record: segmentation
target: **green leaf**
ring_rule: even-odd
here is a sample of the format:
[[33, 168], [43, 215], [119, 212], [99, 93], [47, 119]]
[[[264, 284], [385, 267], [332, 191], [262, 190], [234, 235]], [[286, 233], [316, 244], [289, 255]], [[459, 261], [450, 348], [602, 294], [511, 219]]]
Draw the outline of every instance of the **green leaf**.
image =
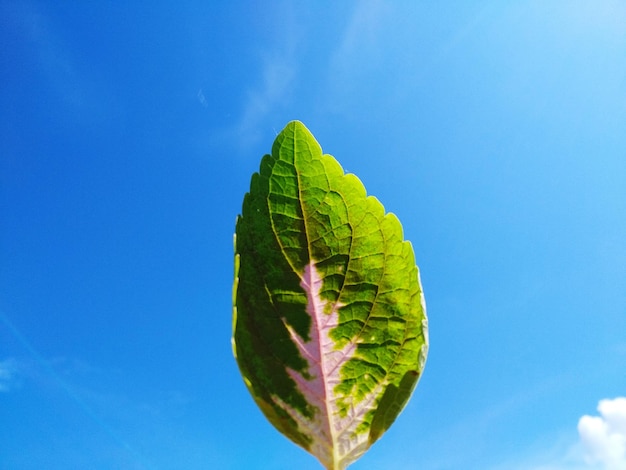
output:
[[233, 348], [243, 379], [257, 404], [271, 423], [282, 433], [317, 457], [326, 469], [344, 469], [362, 455], [390, 426], [406, 404], [423, 370], [428, 348], [427, 321], [423, 294], [411, 244], [404, 240], [401, 224], [395, 215], [387, 213], [376, 198], [366, 195], [365, 188], [356, 176], [344, 173], [338, 162], [330, 155], [323, 155], [320, 146], [302, 122], [292, 121], [276, 138], [271, 153], [262, 159], [259, 172], [252, 176], [250, 191], [244, 198], [242, 213], [236, 223]]

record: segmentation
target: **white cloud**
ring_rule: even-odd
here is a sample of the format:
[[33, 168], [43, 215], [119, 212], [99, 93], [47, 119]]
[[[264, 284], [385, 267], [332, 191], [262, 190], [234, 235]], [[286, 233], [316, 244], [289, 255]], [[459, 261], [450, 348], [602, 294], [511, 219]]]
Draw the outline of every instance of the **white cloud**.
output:
[[602, 464], [606, 470], [626, 470], [626, 397], [620, 397], [613, 399], [606, 399], [599, 402], [598, 409], [600, 416], [583, 415], [580, 419], [578, 425], [578, 431], [585, 450], [585, 461], [590, 464]]
[[546, 445], [546, 435], [539, 438], [530, 452], [512, 457], [510, 461], [491, 467], [492, 470], [626, 470], [626, 397], [619, 397], [612, 399], [604, 399], [600, 401], [598, 406], [599, 416], [583, 415], [578, 422], [578, 440], [572, 430], [565, 431], [559, 435], [547, 439], [553, 442]]

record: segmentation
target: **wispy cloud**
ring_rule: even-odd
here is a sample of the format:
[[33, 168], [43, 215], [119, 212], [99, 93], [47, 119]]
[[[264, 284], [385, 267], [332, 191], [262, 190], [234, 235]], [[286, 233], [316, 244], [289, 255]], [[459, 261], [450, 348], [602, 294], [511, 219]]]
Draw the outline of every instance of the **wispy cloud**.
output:
[[0, 392], [8, 392], [14, 387], [16, 378], [17, 370], [17, 362], [13, 359], [7, 359], [0, 362]]
[[606, 470], [626, 470], [626, 397], [619, 397], [614, 399], [606, 399], [599, 402], [598, 409], [600, 416], [583, 415], [580, 419], [578, 425], [578, 430], [585, 452], [586, 463], [603, 465]]
[[34, 56], [38, 61], [41, 68], [46, 75], [52, 87], [63, 101], [75, 105], [80, 103], [83, 99], [82, 81], [78, 77], [75, 65], [71, 59], [68, 48], [63, 42], [55, 30], [52, 23], [47, 17], [44, 9], [30, 2], [24, 2], [7, 10], [10, 20], [18, 25], [23, 38], [33, 45], [32, 51]]
[[32, 90], [33, 94], [40, 95], [44, 103], [55, 102], [55, 112], [59, 113], [75, 122], [85, 123], [87, 118], [92, 119], [101, 117], [116, 103], [109, 91], [106, 81], [101, 79], [101, 73], [94, 73], [94, 64], [86, 65], [85, 59], [80, 59], [75, 47], [67, 38], [67, 33], [63, 24], [53, 20], [46, 7], [38, 2], [25, 1], [21, 2], [12, 2], [8, 5], [0, 5], [0, 13], [5, 21], [13, 26], [16, 41], [24, 43], [24, 50], [29, 51], [24, 60], [30, 60], [37, 66], [48, 87]]
[[255, 143], [261, 135], [259, 125], [275, 108], [280, 107], [287, 101], [287, 96], [296, 76], [296, 68], [293, 50], [277, 51], [264, 57], [261, 73], [262, 78], [259, 85], [248, 92], [244, 109], [237, 131], [242, 142]]
[[[245, 154], [262, 139], [272, 135], [272, 131], [277, 134], [279, 130], [267, 119], [278, 113], [283, 112], [289, 105], [297, 75], [297, 63], [294, 45], [261, 52], [260, 69], [251, 71], [251, 75], [257, 77], [243, 93], [243, 104], [240, 112], [235, 113], [233, 120], [222, 129], [214, 128], [206, 137], [208, 143], [221, 145], [227, 142], [230, 146], [234, 142], [236, 147]], [[211, 97], [201, 88], [197, 94], [198, 103], [205, 108], [210, 106]], [[226, 118], [230, 118], [232, 113], [228, 113]]]
[[377, 76], [376, 72], [381, 66], [387, 56], [385, 49], [386, 45], [382, 40], [390, 17], [390, 6], [379, 0], [369, 0], [361, 2], [357, 2], [348, 21], [336, 48], [331, 55], [328, 67], [328, 92], [327, 105], [335, 112], [339, 112], [345, 109], [353, 109], [353, 102], [362, 100], [362, 96], [365, 92], [362, 88], [369, 89]]
[[269, 44], [259, 49], [260, 67], [257, 71], [251, 71], [251, 77], [256, 77], [244, 94], [243, 108], [234, 130], [235, 136], [240, 146], [246, 148], [258, 142], [260, 138], [267, 135], [267, 131], [271, 129], [270, 125], [265, 123], [267, 119], [278, 112], [285, 110], [291, 101], [298, 74], [299, 65], [298, 54], [302, 41], [303, 30], [305, 26], [296, 11], [290, 4], [281, 2], [276, 6], [275, 10], [267, 15], [278, 17], [282, 28], [274, 32]]
[[363, 55], [370, 55], [375, 51], [379, 51], [379, 38], [386, 14], [387, 6], [382, 2], [378, 0], [370, 0], [357, 3], [343, 34], [342, 39], [333, 56], [331, 65], [334, 73], [346, 73], [350, 72], [355, 61], [362, 62]]

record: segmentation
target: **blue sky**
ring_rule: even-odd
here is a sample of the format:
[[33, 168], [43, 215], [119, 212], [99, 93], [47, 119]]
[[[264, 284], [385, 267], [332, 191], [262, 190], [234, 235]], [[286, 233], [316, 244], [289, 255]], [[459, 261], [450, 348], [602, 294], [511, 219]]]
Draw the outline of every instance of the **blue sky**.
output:
[[616, 0], [544, 0], [445, 2], [243, 2], [83, 2], [0, 1], [0, 397], [0, 469], [318, 469], [318, 462], [277, 433], [255, 407], [238, 373], [230, 348], [234, 223], [252, 175], [284, 124], [301, 119], [323, 145], [402, 221], [420, 267], [429, 315], [431, 348], [425, 372], [410, 403], [391, 429], [352, 469], [580, 470], [626, 468], [626, 404], [617, 398], [626, 396], [626, 3]]

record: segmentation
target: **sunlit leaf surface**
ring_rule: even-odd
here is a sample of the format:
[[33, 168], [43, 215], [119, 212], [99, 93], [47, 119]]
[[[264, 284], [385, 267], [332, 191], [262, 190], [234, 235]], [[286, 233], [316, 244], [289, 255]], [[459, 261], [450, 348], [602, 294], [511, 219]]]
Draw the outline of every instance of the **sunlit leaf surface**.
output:
[[236, 226], [233, 348], [245, 383], [264, 414], [279, 431], [317, 457], [326, 469], [344, 469], [362, 455], [391, 425], [407, 402], [423, 370], [428, 347], [427, 323], [424, 299], [411, 244], [403, 239], [402, 227], [396, 216], [385, 212], [379, 201], [366, 193], [361, 181], [352, 174], [345, 175], [339, 163], [330, 155], [323, 155], [320, 145], [301, 122], [293, 121], [276, 137], [271, 154], [263, 157], [259, 173], [254, 174]]

